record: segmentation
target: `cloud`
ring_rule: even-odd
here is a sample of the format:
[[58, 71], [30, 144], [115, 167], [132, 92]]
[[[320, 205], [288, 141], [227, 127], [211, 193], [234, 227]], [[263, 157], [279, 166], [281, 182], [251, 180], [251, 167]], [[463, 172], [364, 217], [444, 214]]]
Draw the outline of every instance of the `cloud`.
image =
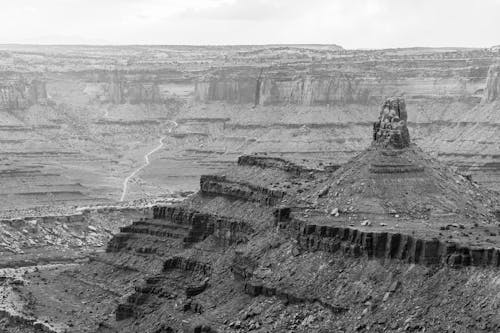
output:
[[263, 0], [232, 0], [234, 1], [224, 2], [216, 6], [207, 8], [190, 8], [181, 13], [179, 17], [191, 19], [229, 20], [233, 21], [237, 20], [260, 21], [274, 19], [283, 19], [290, 20], [298, 17], [306, 11], [310, 11], [319, 4], [326, 4], [329, 0], [313, 0], [305, 1], [275, 0], [271, 1]]
[[0, 13], [0, 43], [39, 42], [50, 43], [51, 38], [55, 42], [71, 43], [74, 36], [74, 43], [84, 40], [93, 41], [105, 41], [112, 44], [264, 44], [287, 43], [334, 43], [349, 48], [380, 48], [414, 46], [464, 46], [485, 47], [500, 44], [500, 21], [497, 16], [500, 11], [500, 0], [281, 0], [43, 0], [4, 0]]

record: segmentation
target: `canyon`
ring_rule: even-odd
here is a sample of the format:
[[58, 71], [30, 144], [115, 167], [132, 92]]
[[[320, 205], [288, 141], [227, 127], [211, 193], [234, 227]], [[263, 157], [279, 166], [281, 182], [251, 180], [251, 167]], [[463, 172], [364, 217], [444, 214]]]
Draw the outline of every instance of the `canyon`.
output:
[[[498, 157], [499, 54], [497, 49], [421, 48], [377, 50], [345, 50], [338, 46], [322, 47], [313, 45], [247, 46], [129, 46], [34, 46], [13, 45], [0, 47], [2, 135], [3, 209], [10, 209], [25, 203], [25, 207], [98, 202], [115, 202], [120, 199], [120, 183], [142, 163], [143, 156], [166, 134], [165, 144], [148, 167], [131, 181], [131, 199], [158, 195], [166, 191], [195, 190], [200, 174], [229, 165], [242, 153], [262, 152], [293, 159], [326, 160], [333, 158], [341, 165], [369, 143], [363, 134], [372, 125], [364, 120], [378, 108], [378, 102], [386, 96], [404, 96], [410, 110], [409, 127], [415, 142], [425, 150], [491, 188], [499, 188]], [[171, 119], [180, 125], [169, 134], [168, 130]]]
[[[493, 331], [499, 328], [496, 277], [499, 264], [498, 232], [500, 177], [500, 51], [496, 48], [417, 48], [374, 50], [346, 50], [336, 45], [172, 46], [54, 46], [0, 45], [0, 254], [0, 293], [4, 299], [0, 313], [0, 329], [10, 332], [226, 332], [269, 331], [326, 332], [334, 326], [338, 331], [397, 331], [406, 330]], [[405, 100], [407, 138], [388, 142], [404, 142], [396, 150], [378, 145], [373, 126], [381, 110], [380, 103], [390, 96]]]
[[[68, 264], [39, 265], [35, 268], [5, 272], [0, 290], [5, 299], [1, 327], [8, 332], [291, 332], [328, 332], [333, 329], [344, 332], [463, 331], [491, 332], [499, 330], [497, 273], [500, 266], [500, 257], [497, 208], [500, 203], [497, 193], [483, 188], [423, 151], [411, 141], [406, 122], [406, 102], [397, 96], [385, 102], [372, 130], [365, 133], [371, 142], [362, 152], [343, 165], [295, 162], [262, 154], [242, 155], [234, 164], [215, 174], [201, 176], [198, 192], [179, 202], [159, 202], [135, 207], [105, 207], [84, 209], [79, 216], [47, 217], [41, 227], [65, 222], [69, 235], [84, 233], [80, 247], [81, 258]], [[97, 235], [103, 228], [113, 235], [103, 250]], [[55, 246], [65, 246], [56, 240]]]

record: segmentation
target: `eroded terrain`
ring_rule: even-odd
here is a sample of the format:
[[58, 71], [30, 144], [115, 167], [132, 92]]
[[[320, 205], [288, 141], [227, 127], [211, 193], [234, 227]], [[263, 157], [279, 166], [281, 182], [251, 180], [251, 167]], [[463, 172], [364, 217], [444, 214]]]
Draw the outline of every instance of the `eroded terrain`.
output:
[[232, 166], [216, 174], [201, 176], [199, 191], [177, 204], [158, 202], [146, 208], [88, 210], [85, 214], [98, 214], [99, 220], [123, 225], [107, 244], [105, 252], [98, 251], [88, 255], [86, 261], [77, 265], [50, 265], [24, 270], [4, 279], [2, 287], [7, 299], [2, 325], [7, 332], [44, 330], [48, 332], [327, 332], [389, 332], [408, 331], [491, 332], [500, 329], [497, 274], [500, 266], [498, 195], [456, 172], [412, 143], [407, 129], [405, 102], [398, 98], [387, 101], [392, 113], [383, 109], [376, 126], [365, 134], [373, 143], [344, 165], [312, 163], [300, 164], [280, 158], [263, 155], [244, 155]]
[[[500, 262], [498, 218], [499, 214], [499, 108], [498, 51], [481, 49], [410, 49], [358, 51], [309, 46], [173, 47], [1, 46], [0, 144], [1, 224], [0, 233], [2, 305], [0, 327], [7, 332], [242, 332], [381, 331], [498, 331], [497, 271]], [[394, 149], [378, 143], [372, 127], [384, 96], [405, 96], [408, 113], [407, 125], [412, 144]]]
[[[195, 190], [200, 174], [221, 170], [243, 153], [265, 152], [297, 160], [336, 160], [338, 164], [344, 163], [369, 143], [363, 134], [372, 124], [365, 119], [378, 108], [379, 101], [385, 96], [404, 96], [411, 110], [409, 125], [414, 141], [423, 149], [491, 188], [498, 188], [498, 143], [499, 54], [496, 49], [444, 49], [344, 50], [340, 47], [298, 46], [185, 47], [163, 46], [97, 47], [87, 46], [5, 46], [0, 46], [1, 98], [0, 102], [1, 192], [3, 209], [39, 206], [53, 206], [137, 199], [176, 190]], [[163, 147], [151, 156], [151, 164], [130, 178], [129, 192], [123, 195], [123, 181], [144, 164], [144, 157], [155, 148], [163, 137]]]

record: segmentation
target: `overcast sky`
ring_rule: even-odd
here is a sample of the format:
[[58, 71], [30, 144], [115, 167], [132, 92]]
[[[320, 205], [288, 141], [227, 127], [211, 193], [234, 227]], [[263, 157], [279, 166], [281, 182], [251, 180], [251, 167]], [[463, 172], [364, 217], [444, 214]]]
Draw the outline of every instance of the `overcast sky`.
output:
[[500, 0], [1, 0], [0, 21], [0, 43], [115, 44], [250, 44], [307, 43], [338, 44], [346, 48], [379, 48], [421, 46], [442, 46], [487, 47], [500, 44]]

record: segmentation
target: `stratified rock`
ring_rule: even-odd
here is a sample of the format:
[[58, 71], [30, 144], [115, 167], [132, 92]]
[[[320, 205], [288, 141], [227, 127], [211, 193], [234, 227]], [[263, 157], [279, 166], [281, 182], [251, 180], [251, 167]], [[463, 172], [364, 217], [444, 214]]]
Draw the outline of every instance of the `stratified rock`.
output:
[[108, 91], [108, 100], [115, 104], [121, 104], [126, 103], [135, 104], [144, 103], [148, 104], [153, 103], [160, 103], [161, 101], [160, 93], [158, 84], [154, 82], [130, 81], [125, 78], [120, 72], [116, 71], [111, 75]]
[[485, 91], [484, 90], [483, 102], [492, 102], [498, 99], [500, 95], [500, 65], [496, 64], [497, 65], [491, 65], [488, 71], [488, 73]]
[[47, 95], [45, 82], [35, 79], [30, 82], [20, 80], [0, 86], [0, 110], [25, 109], [31, 106], [47, 99]]
[[374, 123], [373, 134], [373, 138], [376, 144], [385, 147], [390, 147], [400, 149], [410, 146], [410, 138], [407, 126], [407, 118], [406, 105], [404, 99], [395, 97], [397, 98], [390, 98], [385, 101], [382, 106], [378, 121]]

